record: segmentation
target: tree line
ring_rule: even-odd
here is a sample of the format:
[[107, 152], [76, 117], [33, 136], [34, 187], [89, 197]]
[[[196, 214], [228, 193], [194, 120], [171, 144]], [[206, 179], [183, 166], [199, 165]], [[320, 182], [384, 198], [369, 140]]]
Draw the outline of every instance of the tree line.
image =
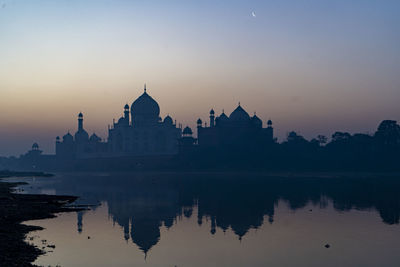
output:
[[388, 171], [400, 170], [400, 126], [395, 120], [383, 120], [373, 135], [359, 133], [351, 134], [347, 132], [337, 132], [333, 133], [329, 142], [327, 136], [319, 135], [315, 138], [308, 140], [294, 131], [288, 133], [286, 140], [280, 143], [276, 141], [270, 142], [251, 136], [245, 136], [239, 141], [232, 145], [215, 147], [199, 147], [191, 152], [180, 156], [180, 161], [185, 168], [201, 168], [220, 169], [226, 168], [286, 170], [330, 170], [357, 171], [361, 170]]

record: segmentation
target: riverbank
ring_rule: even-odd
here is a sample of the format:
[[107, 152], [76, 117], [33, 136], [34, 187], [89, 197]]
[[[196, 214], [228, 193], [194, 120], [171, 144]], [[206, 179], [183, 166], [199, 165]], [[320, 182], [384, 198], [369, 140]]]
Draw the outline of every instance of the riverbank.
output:
[[[31, 264], [38, 256], [44, 254], [42, 250], [29, 244], [24, 241], [27, 233], [31, 231], [41, 230], [41, 227], [25, 225], [21, 223], [28, 220], [42, 219], [55, 217], [55, 213], [74, 211], [78, 209], [72, 209], [64, 206], [75, 201], [78, 197], [72, 196], [36, 195], [28, 194], [17, 194], [13, 192], [15, 187], [22, 183], [5, 182], [0, 180], [0, 266], [35, 266]], [[43, 176], [47, 177], [52, 175], [44, 173], [26, 172], [20, 172], [0, 171], [0, 178], [35, 176]]]

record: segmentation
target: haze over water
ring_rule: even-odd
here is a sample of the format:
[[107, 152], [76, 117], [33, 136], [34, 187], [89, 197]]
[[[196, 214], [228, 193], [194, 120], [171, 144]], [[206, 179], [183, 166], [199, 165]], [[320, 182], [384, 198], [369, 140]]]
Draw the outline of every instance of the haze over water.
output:
[[254, 112], [265, 122], [270, 118], [274, 121], [276, 134], [281, 140], [289, 130], [295, 130], [309, 138], [321, 133], [329, 136], [336, 130], [355, 132], [373, 132], [382, 119], [399, 119], [400, 79], [398, 73], [400, 66], [400, 3], [396, 1], [229, 1], [93, 1], [21, 1], [2, 0], [0, 9], [0, 155], [18, 155], [26, 151], [33, 142], [38, 142], [46, 153], [53, 153], [55, 136], [76, 130], [76, 115], [81, 111], [85, 114], [85, 128], [105, 138], [107, 125], [120, 116], [124, 105], [133, 101], [142, 93], [143, 84], [147, 83], [149, 92], [160, 104], [162, 117], [169, 114], [180, 123], [193, 127], [198, 117], [207, 118], [209, 109], [214, 108], [218, 114], [224, 109], [229, 114], [239, 102], [250, 114]]

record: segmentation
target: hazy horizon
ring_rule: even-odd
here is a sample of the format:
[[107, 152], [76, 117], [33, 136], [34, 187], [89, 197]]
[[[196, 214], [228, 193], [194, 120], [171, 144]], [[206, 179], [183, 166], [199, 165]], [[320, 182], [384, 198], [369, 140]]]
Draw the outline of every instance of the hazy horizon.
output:
[[54, 153], [56, 136], [62, 137], [69, 129], [72, 134], [77, 130], [77, 113], [84, 113], [84, 126], [90, 135], [94, 132], [103, 138], [107, 138], [107, 126], [119, 118], [126, 103], [130, 104], [143, 93], [143, 83], [147, 84], [148, 92], [160, 105], [162, 119], [168, 114], [184, 126], [189, 125], [194, 130], [197, 118], [208, 121], [208, 112], [212, 107], [218, 115], [224, 110], [229, 115], [239, 102], [251, 116], [255, 111], [265, 124], [269, 118], [274, 122], [275, 134], [281, 142], [288, 132], [294, 130], [309, 139], [321, 133], [330, 137], [334, 131], [373, 133], [383, 119], [400, 120], [400, 16], [400, 2], [396, 1], [316, 1], [200, 1], [84, 1], [0, 1], [0, 156], [18, 155], [27, 151], [37, 141], [44, 153]]

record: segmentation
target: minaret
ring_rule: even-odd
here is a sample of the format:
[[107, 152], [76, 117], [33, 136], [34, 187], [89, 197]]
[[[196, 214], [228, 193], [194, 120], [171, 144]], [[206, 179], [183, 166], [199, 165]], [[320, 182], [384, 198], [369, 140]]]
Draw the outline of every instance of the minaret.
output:
[[210, 114], [210, 127], [214, 127], [215, 125], [215, 113], [213, 109], [211, 109]]
[[78, 131], [82, 131], [83, 129], [83, 114], [80, 112], [78, 115]]
[[128, 124], [129, 126], [129, 106], [127, 103], [124, 107], [124, 117], [127, 125]]
[[60, 138], [58, 135], [56, 138], [56, 156], [59, 155], [60, 151], [60, 145], [61, 143]]
[[200, 144], [201, 141], [199, 141], [203, 138], [201, 138], [202, 126], [202, 120], [199, 118], [197, 121], [197, 133], [198, 143]]
[[272, 121], [269, 119], [267, 123], [267, 129], [266, 127], [267, 134], [267, 138], [271, 141], [273, 141], [274, 136], [272, 124]]

